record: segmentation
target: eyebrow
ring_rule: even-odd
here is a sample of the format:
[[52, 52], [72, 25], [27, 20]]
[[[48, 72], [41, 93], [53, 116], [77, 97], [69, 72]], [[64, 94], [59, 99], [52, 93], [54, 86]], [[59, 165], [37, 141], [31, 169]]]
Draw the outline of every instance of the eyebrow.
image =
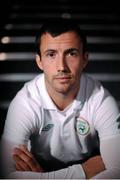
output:
[[[70, 49], [66, 49], [64, 52], [64, 54], [67, 54], [73, 51], [75, 51], [79, 53], [81, 51], [79, 49], [75, 48], [68, 48]], [[43, 54], [45, 54], [49, 52], [57, 52], [57, 49], [48, 49], [44, 51]]]
[[45, 54], [49, 52], [57, 52], [57, 50], [55, 49], [48, 49], [44, 51], [43, 54]]
[[76, 48], [71, 48], [66, 50], [65, 49], [65, 54], [69, 53], [73, 51], [77, 51], [79, 54], [80, 50]]

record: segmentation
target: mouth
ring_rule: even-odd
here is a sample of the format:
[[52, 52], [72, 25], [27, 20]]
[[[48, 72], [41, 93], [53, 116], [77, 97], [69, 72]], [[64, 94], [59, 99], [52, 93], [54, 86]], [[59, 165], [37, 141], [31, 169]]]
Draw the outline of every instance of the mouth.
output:
[[60, 77], [56, 77], [55, 79], [71, 79], [71, 76], [58, 76]]
[[69, 76], [57, 76], [59, 77], [55, 77], [55, 81], [56, 80], [62, 83], [66, 83], [73, 77]]

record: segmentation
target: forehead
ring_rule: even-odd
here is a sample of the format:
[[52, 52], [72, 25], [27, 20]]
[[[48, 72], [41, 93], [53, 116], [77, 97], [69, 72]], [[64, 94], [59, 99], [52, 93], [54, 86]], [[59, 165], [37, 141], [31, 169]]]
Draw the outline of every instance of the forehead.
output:
[[73, 31], [69, 31], [71, 32], [66, 32], [54, 37], [50, 34], [48, 33], [46, 33], [41, 36], [41, 40], [40, 45], [41, 47], [39, 48], [43, 48], [43, 49], [47, 47], [51, 47], [51, 48], [55, 46], [60, 46], [58, 47], [63, 46], [73, 46], [77, 47], [80, 46], [81, 42], [80, 37]]

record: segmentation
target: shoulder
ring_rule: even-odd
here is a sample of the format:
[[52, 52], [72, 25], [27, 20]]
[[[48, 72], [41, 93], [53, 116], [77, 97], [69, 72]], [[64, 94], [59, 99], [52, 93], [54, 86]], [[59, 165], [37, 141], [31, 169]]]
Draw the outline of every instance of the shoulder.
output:
[[[103, 113], [107, 118], [107, 114], [109, 116], [112, 116], [112, 114], [115, 114], [116, 117], [119, 113], [119, 110], [118, 105], [116, 100], [106, 88], [97, 80], [93, 78], [88, 75], [83, 75], [82, 79], [83, 83], [83, 87], [84, 94], [85, 100], [84, 98], [85, 106], [88, 110], [89, 109], [92, 114], [92, 118], [94, 114], [94, 117], [103, 116]], [[99, 118], [102, 119], [104, 118]]]
[[41, 74], [35, 77], [35, 78], [30, 81], [25, 83], [23, 87], [19, 90], [13, 100], [20, 99], [24, 101], [29, 101], [27, 100], [31, 101], [29, 100], [33, 101], [31, 100], [35, 101], [38, 101], [38, 97], [40, 93], [40, 89], [38, 85], [39, 84], [40, 84], [42, 88], [42, 86], [43, 82], [42, 84], [43, 78], [43, 74]]
[[[90, 111], [89, 116], [91, 115], [93, 123], [98, 131], [99, 131], [99, 136], [104, 137], [104, 135], [107, 136], [111, 136], [114, 134], [119, 134], [118, 123], [116, 120], [118, 117], [120, 112], [119, 111], [118, 105], [116, 100], [106, 88], [98, 81], [87, 75], [84, 76], [85, 80], [86, 88], [86, 95], [87, 107], [89, 110]], [[106, 131], [103, 130], [106, 128]], [[104, 127], [103, 125], [104, 123]]]
[[108, 96], [111, 96], [110, 92], [101, 84], [102, 83], [91, 76], [92, 75], [87, 74], [83, 74], [81, 80], [81, 84], [83, 89], [84, 87], [84, 91], [85, 97], [88, 99], [99, 98], [101, 98], [99, 97], [104, 98]]
[[[26, 132], [26, 130], [34, 130], [34, 127], [40, 127], [41, 121], [41, 105], [38, 99], [37, 94], [39, 93], [37, 89], [37, 81], [41, 81], [42, 75], [39, 75], [32, 80], [26, 83], [25, 84], [22, 89], [18, 92], [11, 102], [8, 109], [6, 120], [5, 132], [9, 131], [11, 134], [13, 126], [13, 123], [15, 128], [14, 131], [15, 132], [18, 134], [18, 132], [23, 132], [23, 131]], [[8, 137], [8, 133], [4, 133], [7, 134]], [[16, 130], [18, 131], [17, 133]], [[22, 134], [24, 133], [20, 133]], [[6, 130], [7, 128], [7, 131]]]
[[22, 87], [21, 92], [24, 92], [27, 96], [32, 97], [34, 97], [39, 94], [40, 90], [39, 87], [39, 83], [42, 88], [43, 84], [44, 76], [45, 75], [41, 74], [37, 76], [32, 80], [30, 81], [25, 83], [23, 89]]
[[43, 77], [42, 74], [37, 76], [32, 80], [30, 81], [25, 83], [23, 87], [18, 91], [16, 95], [11, 102], [9, 106], [8, 113], [9, 111], [14, 112], [21, 112], [21, 114], [24, 110], [25, 113], [29, 113], [27, 112], [34, 114], [34, 110], [36, 113], [41, 106], [41, 102], [39, 98], [40, 98], [39, 93], [39, 89], [37, 85], [39, 81], [40, 82], [41, 82]]

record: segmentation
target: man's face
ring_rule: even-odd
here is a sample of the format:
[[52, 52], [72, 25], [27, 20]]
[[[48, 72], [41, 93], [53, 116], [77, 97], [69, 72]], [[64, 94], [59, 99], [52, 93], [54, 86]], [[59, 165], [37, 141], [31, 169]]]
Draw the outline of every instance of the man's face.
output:
[[48, 91], [52, 93], [56, 92], [64, 94], [66, 94], [75, 90], [75, 88], [79, 88], [80, 82], [80, 76], [83, 70], [87, 63], [87, 53], [83, 53], [83, 48], [82, 43], [78, 35], [74, 32], [70, 31], [71, 32], [67, 32], [55, 37], [53, 37], [48, 33], [42, 35], [41, 39], [40, 48], [41, 56], [36, 55], [36, 59], [38, 67], [44, 71], [46, 87]]

